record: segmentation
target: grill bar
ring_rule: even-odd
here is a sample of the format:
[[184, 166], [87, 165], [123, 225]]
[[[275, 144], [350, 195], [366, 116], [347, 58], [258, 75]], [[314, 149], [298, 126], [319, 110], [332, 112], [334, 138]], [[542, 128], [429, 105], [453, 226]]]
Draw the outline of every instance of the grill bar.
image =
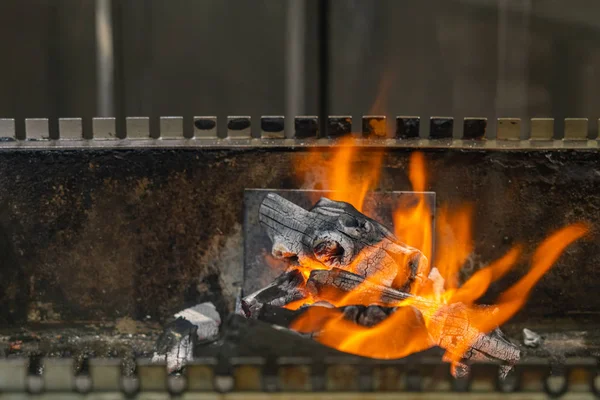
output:
[[[284, 116], [263, 116], [257, 127], [250, 124], [250, 117], [227, 117], [224, 135], [220, 135], [217, 117], [197, 116], [193, 118], [193, 137], [184, 137], [185, 121], [183, 117], [160, 117], [160, 132], [151, 132], [148, 117], [126, 117], [126, 132], [117, 132], [118, 121], [114, 118], [93, 118], [93, 132], [84, 132], [81, 118], [62, 118], [58, 120], [59, 139], [51, 139], [48, 132], [49, 120], [44, 118], [25, 119], [25, 135], [17, 135], [15, 119], [0, 119], [0, 148], [39, 148], [44, 149], [79, 148], [142, 148], [146, 147], [189, 148], [261, 148], [328, 147], [337, 144], [340, 137], [354, 136], [356, 145], [365, 147], [418, 148], [504, 149], [508, 150], [529, 149], [549, 150], [556, 149], [596, 149], [600, 146], [597, 132], [592, 132], [594, 139], [589, 139], [588, 120], [584, 118], [565, 118], [565, 130], [562, 138], [554, 139], [554, 120], [550, 118], [535, 118], [531, 120], [531, 131], [521, 136], [521, 120], [517, 118], [498, 118], [498, 131], [492, 136], [487, 129], [487, 119], [467, 117], [463, 122], [463, 136], [457, 139], [454, 133], [455, 125], [452, 117], [431, 117], [431, 132], [420, 132], [420, 117], [395, 117], [395, 129], [386, 129], [386, 116], [363, 116], [362, 121], [362, 132], [351, 132], [352, 120], [350, 116], [343, 117], [344, 129], [335, 129], [335, 134], [320, 136], [318, 116], [295, 117], [294, 124], [295, 138], [287, 139], [283, 134], [286, 122]], [[340, 116], [330, 116], [328, 122], [329, 127], [340, 127]]]
[[[352, 116], [329, 116], [326, 126], [328, 130], [322, 135], [319, 130], [319, 118], [315, 116], [297, 117], [291, 122], [294, 126], [294, 139], [303, 141], [310, 145], [323, 144], [338, 138], [350, 135], [363, 138], [363, 143], [374, 142], [380, 145], [396, 147], [460, 147], [537, 148], [565, 148], [597, 147], [598, 132], [589, 130], [588, 118], [565, 118], [564, 123], [565, 131], [554, 139], [554, 118], [531, 118], [530, 131], [521, 133], [522, 120], [518, 118], [499, 118], [496, 132], [489, 132], [486, 118], [465, 117], [462, 123], [462, 136], [455, 135], [456, 123], [452, 117], [430, 117], [430, 132], [421, 131], [420, 117], [394, 117], [395, 128], [386, 129], [386, 116], [362, 116], [362, 126], [360, 132], [352, 131]], [[84, 132], [82, 118], [62, 118], [58, 120], [59, 136], [55, 141], [49, 134], [49, 121], [46, 117], [25, 119], [25, 133], [19, 136], [14, 119], [0, 119], [0, 142], [2, 146], [14, 147], [13, 142], [49, 141], [54, 143], [66, 140], [77, 142], [87, 138], [119, 141], [161, 139], [172, 141], [183, 140], [187, 122], [182, 116], [160, 116], [160, 132], [150, 132], [149, 117], [126, 117], [125, 122], [126, 132], [117, 132], [118, 121], [114, 118], [92, 118], [92, 132]], [[189, 123], [193, 125], [193, 139], [203, 139], [203, 145], [215, 146], [204, 140], [230, 139], [250, 141], [249, 143], [241, 141], [239, 145], [269, 145], [270, 141], [281, 144], [284, 140], [286, 145], [293, 144], [281, 134], [289, 122], [282, 116], [262, 116], [259, 124], [253, 125], [249, 116], [229, 116], [221, 128], [215, 116], [197, 116]], [[533, 146], [532, 141], [540, 142]], [[491, 144], [476, 142], [491, 142]]]
[[[356, 358], [333, 357], [317, 362], [305, 358], [266, 360], [255, 357], [237, 357], [226, 361], [229, 365], [225, 366], [218, 363], [217, 358], [200, 358], [189, 364], [181, 375], [168, 375], [165, 364], [153, 362], [147, 359], [129, 360], [93, 358], [88, 361], [89, 367], [87, 371], [77, 371], [76, 362], [70, 358], [0, 359], [0, 376], [8, 378], [0, 380], [0, 391], [13, 393], [26, 391], [38, 393], [75, 392], [84, 393], [88, 391], [117, 392], [132, 395], [137, 391], [159, 391], [177, 394], [184, 392], [276, 392], [338, 392], [352, 390], [356, 392], [449, 392], [514, 394], [525, 393], [545, 393], [551, 396], [566, 394], [599, 393], [600, 389], [598, 360], [591, 358], [570, 358], [559, 368], [542, 359], [527, 359], [518, 365], [513, 375], [501, 382], [498, 378], [498, 364], [473, 364], [469, 377], [458, 381], [451, 377], [448, 364], [435, 359], [358, 362]], [[29, 367], [33, 361], [44, 367], [33, 370]]]

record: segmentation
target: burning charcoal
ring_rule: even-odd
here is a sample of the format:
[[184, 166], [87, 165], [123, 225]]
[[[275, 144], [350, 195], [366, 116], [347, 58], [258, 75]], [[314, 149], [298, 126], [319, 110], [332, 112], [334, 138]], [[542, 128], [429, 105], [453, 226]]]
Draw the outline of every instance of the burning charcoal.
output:
[[541, 344], [542, 338], [540, 335], [533, 331], [526, 328], [524, 328], [523, 331], [523, 342], [525, 346], [532, 348], [537, 348]]
[[197, 327], [189, 321], [180, 317], [167, 325], [157, 341], [156, 350], [152, 359], [155, 362], [162, 362], [166, 361], [168, 373], [172, 373], [181, 371], [188, 361], [193, 361], [193, 351], [197, 336]]
[[[496, 360], [512, 365], [520, 359], [520, 350], [505, 338], [503, 334], [497, 329], [486, 335], [478, 331], [471, 325], [466, 308], [462, 303], [442, 304], [437, 304], [430, 300], [389, 288], [366, 280], [360, 276], [340, 269], [334, 268], [330, 270], [318, 270], [312, 271], [306, 285], [307, 290], [315, 297], [323, 296], [327, 299], [331, 296], [338, 298], [343, 296], [360, 286], [360, 293], [353, 292], [353, 299], [363, 304], [396, 304], [402, 300], [410, 299], [414, 309], [427, 315], [432, 322], [430, 334], [435, 344], [439, 345], [451, 353], [460, 341], [470, 337], [471, 347], [462, 357], [475, 361], [483, 361]], [[481, 306], [483, 311], [486, 306]]]
[[361, 308], [364, 308], [364, 306], [358, 306], [354, 305], [352, 306], [348, 306], [344, 307], [343, 311], [344, 319], [357, 323], [359, 315], [361, 311]]
[[273, 193], [269, 193], [264, 199], [259, 209], [259, 220], [266, 230], [273, 244], [272, 251], [273, 256], [283, 259], [297, 259], [301, 266], [309, 263], [322, 265], [327, 268], [351, 269], [362, 277], [367, 277], [377, 274], [379, 282], [390, 287], [408, 288], [415, 279], [427, 279], [424, 275], [427, 265], [427, 260], [420, 251], [402, 243], [383, 225], [359, 212], [351, 204], [321, 198], [312, 209], [308, 211]]
[[304, 277], [298, 269], [294, 269], [281, 275], [273, 282], [269, 285], [243, 298], [241, 306], [246, 317], [251, 318], [257, 318], [262, 307], [266, 304], [280, 306], [284, 306], [294, 301], [302, 299], [306, 297], [305, 291], [302, 286], [304, 285]]
[[[400, 301], [414, 297], [407, 293], [368, 281], [356, 274], [337, 268], [333, 268], [330, 270], [316, 270], [312, 271], [306, 284], [306, 290], [314, 296], [318, 297], [322, 295], [337, 297], [342, 297], [346, 294], [361, 286], [360, 298], [360, 304], [394, 304]], [[424, 302], [431, 303], [424, 299], [423, 299]]]
[[197, 336], [199, 340], [212, 340], [218, 335], [221, 318], [215, 307], [212, 303], [208, 302], [206, 303], [202, 303], [179, 312], [174, 316], [177, 318], [183, 318], [197, 327]]
[[356, 323], [362, 326], [370, 327], [375, 325], [386, 319], [396, 308], [384, 307], [373, 305], [368, 306], [358, 305], [348, 306], [342, 307], [343, 313], [345, 319]]
[[358, 324], [369, 327], [373, 326], [379, 323], [388, 317], [388, 314], [382, 309], [384, 308], [374, 305], [372, 305], [367, 307], [361, 314], [358, 319]]

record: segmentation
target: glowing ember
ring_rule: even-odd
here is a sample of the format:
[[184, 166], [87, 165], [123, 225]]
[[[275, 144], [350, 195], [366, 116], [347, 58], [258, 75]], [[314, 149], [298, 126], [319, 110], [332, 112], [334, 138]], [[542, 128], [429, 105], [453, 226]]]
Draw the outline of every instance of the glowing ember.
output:
[[[567, 246], [587, 233], [589, 228], [583, 223], [571, 225], [559, 230], [546, 239], [533, 254], [530, 271], [514, 285], [503, 293], [494, 305], [484, 306], [475, 303], [487, 290], [491, 283], [501, 278], [516, 264], [522, 254], [522, 246], [515, 246], [500, 259], [477, 271], [459, 287], [459, 272], [473, 250], [471, 223], [473, 214], [471, 205], [465, 204], [455, 210], [441, 206], [436, 225], [436, 257], [431, 267], [428, 262], [431, 258], [434, 233], [431, 228], [432, 211], [422, 195], [418, 195], [418, 203], [411, 205], [399, 204], [393, 215], [396, 236], [402, 242], [421, 251], [425, 257], [420, 257], [417, 276], [410, 288], [411, 297], [388, 305], [398, 307], [389, 317], [372, 327], [360, 326], [345, 319], [339, 310], [313, 306], [293, 323], [292, 328], [301, 331], [319, 332], [318, 341], [342, 351], [364, 356], [383, 359], [399, 358], [437, 345], [447, 350], [444, 359], [457, 366], [465, 353], [474, 346], [485, 347], [494, 336], [485, 335], [512, 317], [524, 304], [533, 286], [545, 274]], [[332, 158], [327, 159], [320, 153], [312, 153], [302, 162], [296, 163], [299, 175], [314, 188], [336, 191], [330, 199], [349, 203], [362, 213], [366, 193], [377, 186], [383, 153], [374, 151], [359, 172], [351, 171], [358, 149], [347, 138]], [[368, 275], [365, 282], [342, 297], [320, 294], [317, 300], [313, 296], [291, 303], [287, 307], [293, 309], [325, 299], [335, 306], [363, 304], [367, 306], [377, 302], [377, 296], [373, 297], [373, 285], [390, 286], [388, 269], [393, 266], [382, 263], [375, 273]], [[423, 192], [427, 188], [425, 162], [422, 154], [414, 153], [411, 158], [409, 176], [414, 191]], [[307, 281], [311, 271], [332, 268], [324, 263], [301, 258], [298, 267]], [[326, 171], [323, 176], [315, 175], [316, 171]]]

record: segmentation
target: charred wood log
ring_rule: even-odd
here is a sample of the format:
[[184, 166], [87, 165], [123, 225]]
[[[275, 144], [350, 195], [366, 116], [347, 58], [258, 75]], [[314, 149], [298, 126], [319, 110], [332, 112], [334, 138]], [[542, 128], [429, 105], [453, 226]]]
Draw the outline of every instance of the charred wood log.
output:
[[310, 211], [304, 209], [276, 194], [269, 193], [262, 202], [259, 211], [259, 220], [266, 230], [273, 244], [272, 249], [273, 256], [283, 259], [297, 259], [301, 265], [320, 264], [325, 268], [341, 268], [365, 277], [376, 275], [382, 284], [392, 287], [407, 288], [416, 280], [422, 278], [427, 268], [427, 260], [419, 250], [400, 242], [385, 226], [361, 213], [348, 203], [333, 201], [322, 197]]
[[277, 306], [284, 306], [294, 301], [302, 299], [306, 297], [306, 292], [304, 288], [304, 278], [301, 272], [297, 269], [293, 269], [281, 275], [274, 281], [266, 287], [255, 292], [243, 298], [241, 303], [242, 309], [246, 317], [251, 318], [256, 318], [260, 312], [261, 308], [266, 304]]
[[345, 319], [353, 322], [359, 325], [367, 327], [372, 327], [385, 320], [396, 308], [385, 307], [374, 305], [367, 306], [361, 305], [352, 305], [350, 306], [345, 306], [340, 308], [342, 311]]
[[[305, 287], [314, 297], [325, 300], [335, 301], [353, 291], [351, 301], [366, 304], [396, 305], [402, 301], [410, 299], [410, 304], [429, 320], [429, 332], [435, 344], [446, 349], [450, 353], [459, 350], [458, 343], [466, 340], [472, 345], [466, 353], [462, 354], [463, 358], [480, 361], [485, 360], [493, 360], [505, 362], [512, 365], [521, 357], [519, 348], [506, 339], [499, 328], [488, 334], [481, 333], [471, 323], [466, 306], [461, 303], [439, 304], [424, 298], [416, 296], [369, 281], [355, 274], [339, 269], [321, 270], [312, 271]], [[358, 309], [350, 309], [345, 312], [349, 318], [358, 318]], [[363, 320], [362, 325], [366, 325], [370, 322], [368, 318]], [[482, 310], [486, 310], [486, 306], [481, 306]], [[371, 311], [375, 313], [381, 315], [378, 311]], [[494, 311], [490, 308], [490, 313]]]
[[[387, 305], [396, 304], [404, 300], [411, 299], [417, 303], [421, 303], [424, 305], [434, 305], [430, 300], [411, 295], [411, 294], [370, 281], [356, 274], [337, 268], [333, 268], [330, 270], [315, 270], [311, 272], [309, 278], [306, 283], [306, 290], [317, 298], [322, 298], [325, 300], [336, 300], [344, 296], [353, 291], [355, 292], [352, 299], [354, 303], [363, 304], [372, 304]], [[360, 291], [355, 290], [360, 286]]]
[[[270, 192], [264, 199], [259, 210], [259, 219], [273, 243], [272, 253], [275, 257], [289, 260], [291, 264], [310, 265], [314, 268], [305, 284], [301, 272], [285, 274], [268, 287], [244, 299], [243, 308], [247, 316], [256, 317], [265, 304], [281, 306], [310, 294], [314, 299], [339, 304], [342, 297], [349, 306], [341, 310], [346, 318], [364, 326], [371, 326], [384, 321], [387, 316], [384, 307], [409, 303], [426, 323], [427, 331], [432, 343], [445, 349], [449, 358], [454, 360], [461, 357], [474, 360], [500, 360], [508, 366], [513, 365], [520, 357], [519, 348], [507, 340], [498, 329], [488, 334], [481, 333], [470, 320], [472, 309], [461, 303], [446, 304], [410, 294], [408, 290], [414, 282], [427, 280], [428, 262], [420, 251], [401, 243], [387, 228], [356, 210], [352, 205], [323, 198], [310, 210], [306, 210]], [[494, 312], [493, 308], [488, 309], [484, 306], [478, 306], [477, 312]], [[351, 304], [374, 305], [375, 307], [353, 306]]]

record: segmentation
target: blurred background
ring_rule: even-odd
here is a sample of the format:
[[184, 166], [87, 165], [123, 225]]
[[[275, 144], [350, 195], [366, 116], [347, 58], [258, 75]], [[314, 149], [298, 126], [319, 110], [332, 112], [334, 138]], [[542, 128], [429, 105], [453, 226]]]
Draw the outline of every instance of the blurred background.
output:
[[[596, 0], [381, 0], [264, 0], [260, 1], [226, 0], [2, 0], [0, 7], [0, 117], [16, 118], [18, 133], [24, 130], [23, 118], [51, 117], [51, 134], [57, 133], [57, 117], [84, 117], [84, 129], [90, 131], [93, 116], [150, 116], [152, 131], [157, 132], [159, 115], [184, 116], [189, 135], [193, 115], [251, 115], [254, 120], [263, 115], [341, 114], [354, 116], [354, 130], [359, 131], [359, 116], [366, 114], [472, 117], [490, 118], [489, 132], [493, 135], [496, 117], [556, 117], [556, 132], [562, 131], [561, 117], [590, 117], [590, 131], [595, 130], [600, 111], [600, 3]], [[455, 136], [461, 136], [463, 124], [455, 124]]]

